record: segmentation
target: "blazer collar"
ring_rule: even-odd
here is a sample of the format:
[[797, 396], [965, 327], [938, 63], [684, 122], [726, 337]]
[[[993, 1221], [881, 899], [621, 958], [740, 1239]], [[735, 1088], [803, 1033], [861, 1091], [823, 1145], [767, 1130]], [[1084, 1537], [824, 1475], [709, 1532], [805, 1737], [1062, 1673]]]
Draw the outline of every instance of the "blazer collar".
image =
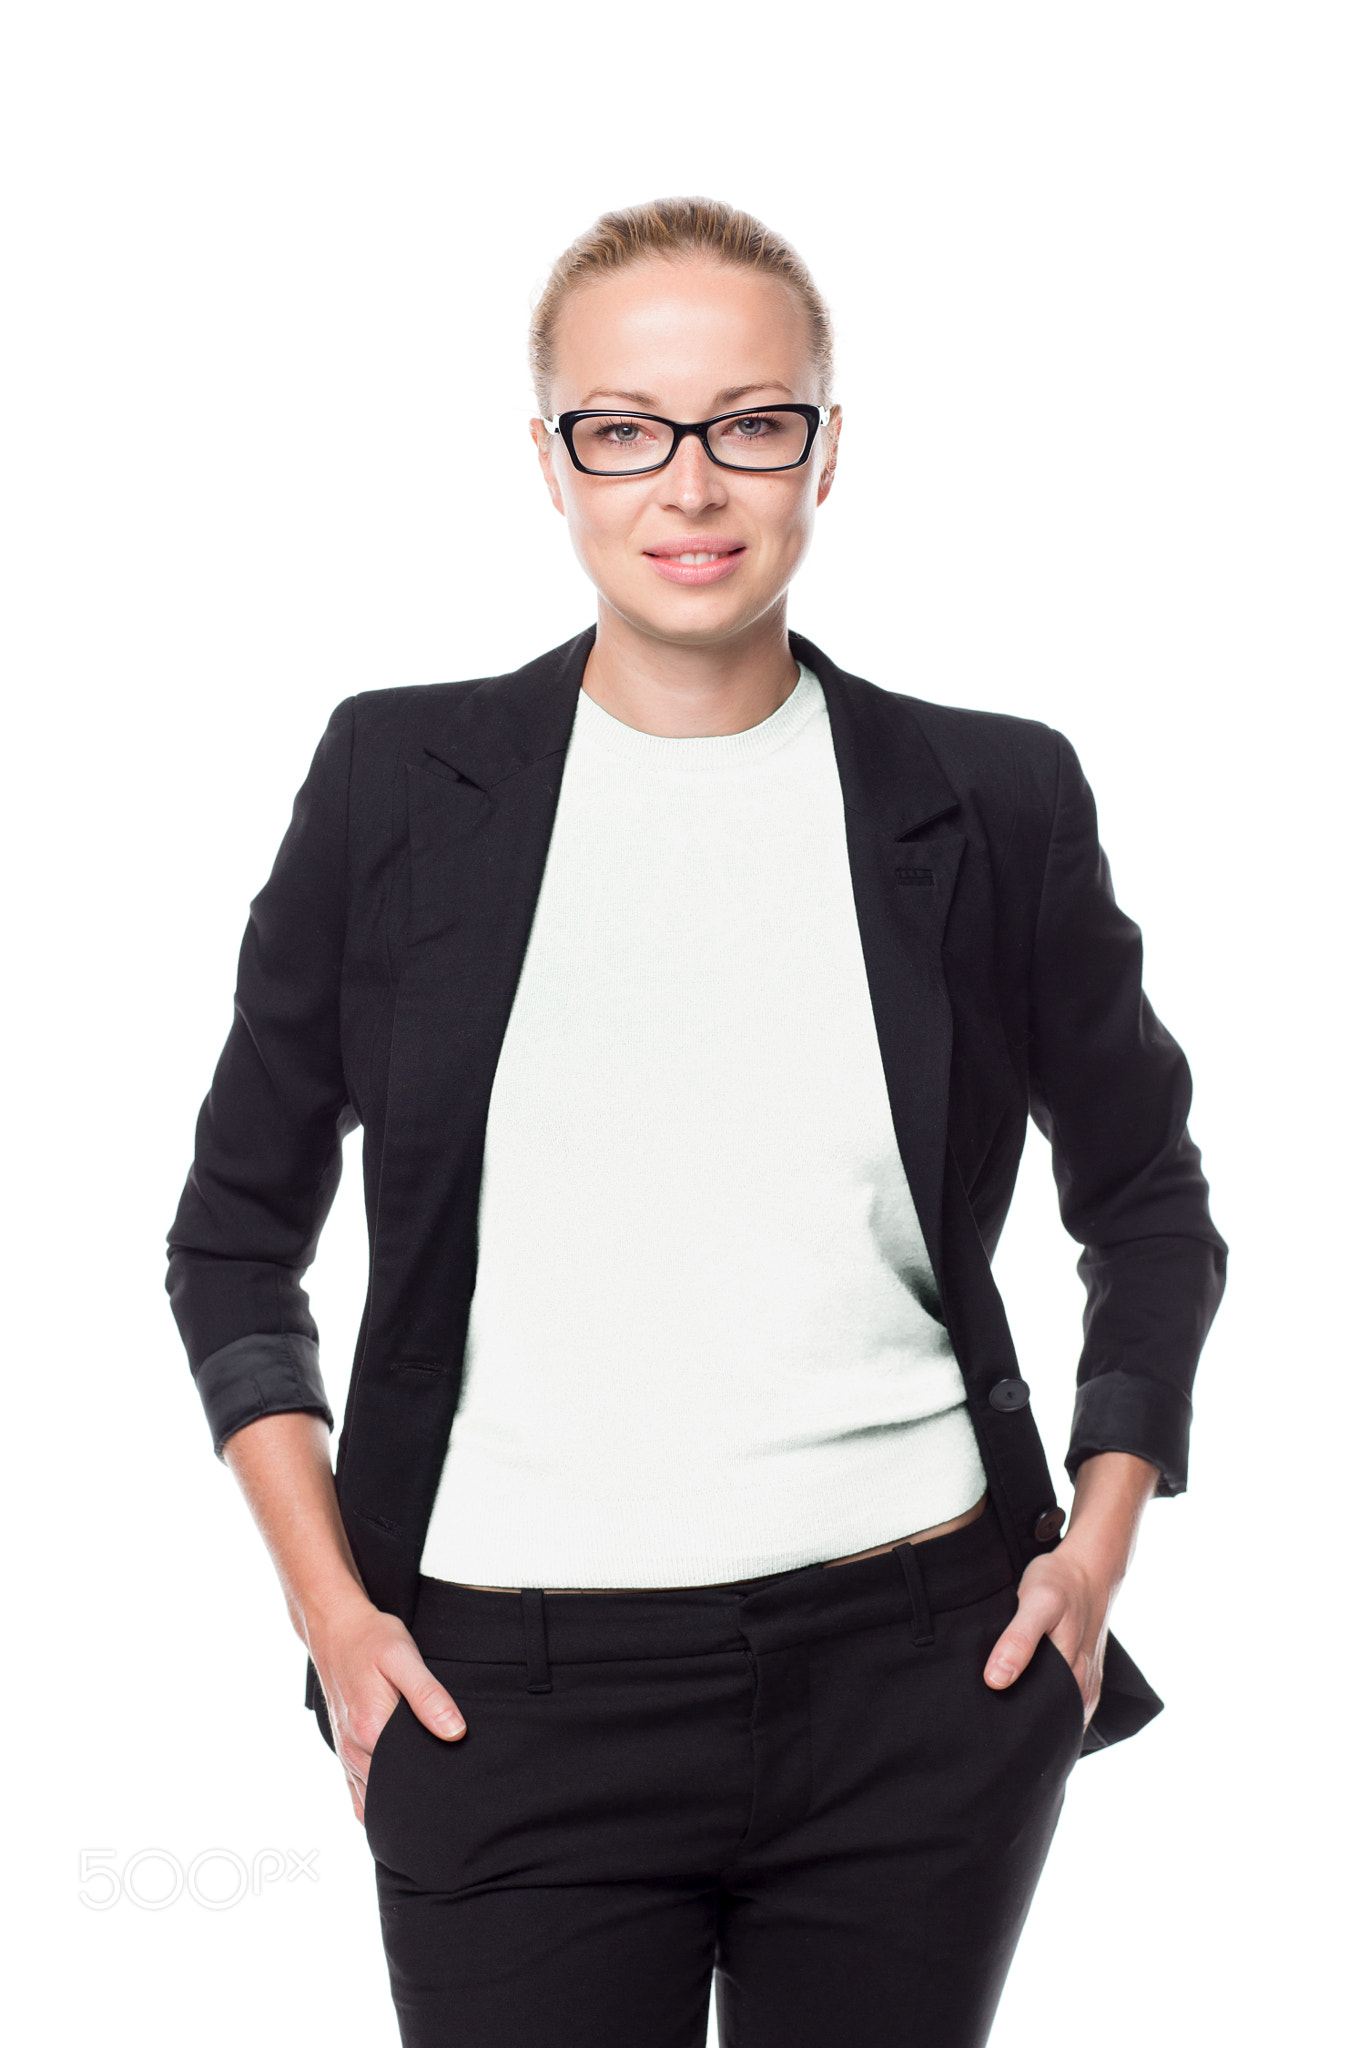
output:
[[[824, 690], [845, 801], [892, 838], [904, 838], [956, 807], [958, 798], [924, 735], [912, 700], [843, 671], [805, 636], [790, 632], [791, 651], [816, 674]], [[586, 665], [596, 634], [595, 625], [512, 673], [475, 683], [423, 748], [487, 793], [535, 762], [567, 748]]]
[[958, 798], [922, 730], [913, 700], [844, 671], [803, 635], [789, 632], [791, 651], [815, 673], [824, 689], [845, 804], [867, 814], [875, 825], [893, 838], [903, 838], [957, 807]]

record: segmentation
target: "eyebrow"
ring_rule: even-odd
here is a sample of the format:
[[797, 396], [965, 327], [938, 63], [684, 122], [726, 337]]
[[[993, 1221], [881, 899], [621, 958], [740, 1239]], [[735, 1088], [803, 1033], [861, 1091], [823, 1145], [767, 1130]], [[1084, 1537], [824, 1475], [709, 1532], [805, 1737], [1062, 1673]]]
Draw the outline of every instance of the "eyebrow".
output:
[[[786, 385], [776, 379], [765, 383], [752, 383], [718, 392], [713, 402], [724, 406], [757, 392], [773, 390], [784, 392], [790, 397], [795, 396]], [[644, 392], [594, 389], [585, 398], [581, 409], [587, 409], [595, 398], [616, 399], [651, 410], [658, 401], [654, 396]]]

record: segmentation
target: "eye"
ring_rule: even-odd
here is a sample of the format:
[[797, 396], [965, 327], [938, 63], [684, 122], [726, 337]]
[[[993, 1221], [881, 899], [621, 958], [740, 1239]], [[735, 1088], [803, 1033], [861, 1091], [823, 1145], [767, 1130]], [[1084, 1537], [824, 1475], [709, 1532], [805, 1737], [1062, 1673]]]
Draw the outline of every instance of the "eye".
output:
[[600, 419], [593, 423], [592, 440], [599, 445], [622, 447], [635, 447], [650, 438], [650, 422], [629, 415], [608, 419]]
[[719, 459], [733, 467], [768, 470], [795, 466], [802, 458], [806, 434], [805, 417], [792, 409], [776, 407], [768, 411], [734, 415], [724, 419], [709, 431], [710, 444]]

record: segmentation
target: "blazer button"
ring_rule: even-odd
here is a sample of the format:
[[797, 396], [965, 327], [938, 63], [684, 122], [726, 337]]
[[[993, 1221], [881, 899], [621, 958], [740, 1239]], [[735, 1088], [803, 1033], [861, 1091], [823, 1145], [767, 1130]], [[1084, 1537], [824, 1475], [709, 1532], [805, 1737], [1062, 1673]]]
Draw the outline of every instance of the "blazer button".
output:
[[1058, 1535], [1066, 1518], [1065, 1511], [1058, 1505], [1041, 1514], [1036, 1520], [1033, 1533], [1036, 1542], [1044, 1544], [1049, 1542]]
[[989, 1389], [988, 1398], [990, 1405], [999, 1411], [1012, 1411], [1028, 1406], [1030, 1390], [1027, 1383], [1022, 1378], [1002, 1378]]

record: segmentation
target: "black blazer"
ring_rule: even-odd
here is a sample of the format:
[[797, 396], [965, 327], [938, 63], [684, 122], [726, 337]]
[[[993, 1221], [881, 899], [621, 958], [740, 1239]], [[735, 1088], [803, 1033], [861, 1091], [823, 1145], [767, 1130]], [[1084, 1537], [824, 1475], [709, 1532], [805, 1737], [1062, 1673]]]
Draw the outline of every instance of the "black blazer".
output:
[[[566, 748], [595, 627], [504, 677], [361, 692], [333, 711], [242, 942], [234, 1021], [197, 1123], [194, 1160], [169, 1237], [168, 1291], [219, 1454], [232, 1431], [269, 1412], [315, 1409], [331, 1423], [303, 1279], [339, 1183], [342, 1137], [361, 1124], [370, 1280], [336, 1460], [340, 1512], [366, 1588], [378, 1606], [411, 1621], [424, 1539], [460, 1391], [487, 1107], [549, 845]], [[1057, 1543], [1063, 1518], [989, 1264], [1008, 1210], [1030, 1113], [1050, 1141], [1064, 1227], [1079, 1241], [1087, 1302], [1066, 1473], [1101, 1449], [1133, 1451], [1159, 1467], [1158, 1496], [1184, 1491], [1195, 1364], [1223, 1290], [1227, 1247], [1211, 1221], [1199, 1152], [1188, 1135], [1189, 1067], [1142, 994], [1140, 931], [1116, 906], [1089, 788], [1068, 740], [1040, 722], [925, 703], [848, 674], [795, 633], [789, 644], [822, 682], [844, 798], [852, 886], [892, 1116], [989, 1482], [1017, 1571]], [[1085, 1752], [1134, 1734], [1163, 1704], [1112, 1635]], [[324, 1704], [310, 1664], [306, 1697], [330, 1741]]]

